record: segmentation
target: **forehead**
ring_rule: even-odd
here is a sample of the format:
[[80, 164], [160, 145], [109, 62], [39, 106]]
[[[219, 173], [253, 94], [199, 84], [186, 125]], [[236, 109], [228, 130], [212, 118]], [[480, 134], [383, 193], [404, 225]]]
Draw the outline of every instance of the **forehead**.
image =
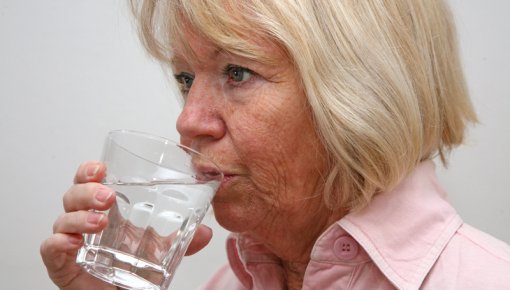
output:
[[230, 39], [218, 37], [213, 35], [207, 35], [196, 28], [186, 25], [177, 38], [178, 40], [173, 43], [172, 64], [184, 62], [191, 64], [199, 64], [203, 62], [215, 60], [220, 56], [227, 57], [239, 57], [265, 64], [271, 65], [282, 64], [282, 62], [291, 63], [288, 55], [284, 49], [273, 40], [252, 34], [247, 32], [245, 37], [241, 38]]
[[173, 43], [172, 63], [175, 64], [179, 62], [195, 63], [198, 64], [205, 60], [215, 59], [223, 50], [223, 49], [203, 35], [194, 28], [188, 27], [183, 29], [180, 36], [177, 41]]

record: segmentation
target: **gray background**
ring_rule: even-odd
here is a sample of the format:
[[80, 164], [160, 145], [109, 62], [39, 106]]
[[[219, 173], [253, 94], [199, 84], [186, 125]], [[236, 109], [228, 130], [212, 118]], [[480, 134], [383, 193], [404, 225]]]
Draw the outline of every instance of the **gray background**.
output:
[[[131, 25], [126, 1], [0, 0], [0, 170], [1, 192], [0, 249], [0, 288], [5, 289], [55, 289], [48, 278], [39, 256], [39, 243], [51, 234], [52, 221], [62, 212], [61, 197], [71, 183], [75, 170], [82, 161], [99, 158], [104, 135], [111, 129], [127, 128], [140, 130], [171, 137], [177, 137], [174, 124], [179, 108], [175, 99], [173, 86], [165, 78], [158, 64], [148, 58], [142, 50]], [[467, 144], [453, 154], [449, 171], [438, 170], [453, 203], [467, 222], [510, 243], [510, 200], [508, 187], [510, 156], [510, 55], [510, 22], [507, 14], [510, 9], [510, 1], [451, 0], [461, 38], [462, 54], [470, 90], [482, 124], [471, 130]], [[221, 264], [225, 262], [224, 246], [225, 232], [216, 225], [210, 214], [205, 222], [214, 228], [215, 235], [210, 246], [195, 256], [185, 259], [178, 272], [171, 289], [194, 289]]]

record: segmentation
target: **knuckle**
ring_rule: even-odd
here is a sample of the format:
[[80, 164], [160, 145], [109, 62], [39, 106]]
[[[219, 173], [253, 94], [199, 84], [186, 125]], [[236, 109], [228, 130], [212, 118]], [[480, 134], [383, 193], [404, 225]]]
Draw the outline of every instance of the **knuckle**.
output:
[[69, 206], [72, 193], [74, 186], [72, 186], [69, 190], [65, 192], [62, 198], [63, 207], [65, 211], [68, 211]]
[[47, 263], [49, 258], [47, 257], [51, 257], [57, 250], [58, 236], [54, 234], [42, 242], [40, 246], [40, 254], [43, 259], [43, 262], [44, 260], [46, 265]]
[[47, 250], [48, 252], [48, 247], [49, 239], [45, 239], [47, 240], [44, 240], [41, 244], [39, 249], [41, 257], [44, 259], [46, 255]]
[[100, 183], [89, 182], [88, 183], [78, 184], [73, 185], [63, 196], [63, 202], [64, 208], [66, 212], [70, 212], [75, 211], [79, 209], [86, 209], [94, 205], [93, 199], [95, 192], [99, 191]]
[[74, 205], [76, 202], [75, 195], [76, 197], [76, 192], [80, 190], [79, 189], [77, 185], [72, 185], [68, 190], [63, 196], [63, 205], [65, 212], [68, 212], [73, 210], [74, 209]]
[[79, 183], [82, 178], [81, 178], [84, 174], [84, 170], [86, 167], [87, 162], [83, 162], [85, 163], [81, 163], [76, 171], [74, 178], [74, 183]]
[[53, 224], [53, 233], [58, 233], [60, 231], [61, 225], [63, 222], [65, 215], [66, 214], [63, 214], [59, 215]]

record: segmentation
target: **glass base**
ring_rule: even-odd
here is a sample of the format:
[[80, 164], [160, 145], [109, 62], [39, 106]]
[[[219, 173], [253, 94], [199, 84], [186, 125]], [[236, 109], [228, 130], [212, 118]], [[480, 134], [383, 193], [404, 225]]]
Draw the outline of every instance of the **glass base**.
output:
[[106, 267], [101, 265], [85, 264], [81, 264], [82, 268], [90, 274], [104, 281], [117, 286], [121, 287], [125, 289], [142, 290], [160, 290], [160, 287], [155, 285], [144, 279], [125, 270], [116, 268]]
[[[106, 282], [126, 289], [141, 290], [162, 290], [162, 284], [168, 284], [169, 280], [164, 283], [162, 274], [149, 264], [142, 261], [113, 250], [93, 247], [88, 249], [84, 247], [80, 250], [77, 261], [80, 266], [88, 273]], [[157, 280], [157, 284], [153, 283]]]

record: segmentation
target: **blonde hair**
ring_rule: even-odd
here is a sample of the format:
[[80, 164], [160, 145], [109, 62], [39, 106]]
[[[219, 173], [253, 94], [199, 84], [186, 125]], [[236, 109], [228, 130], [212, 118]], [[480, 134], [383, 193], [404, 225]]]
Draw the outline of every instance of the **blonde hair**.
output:
[[134, 1], [133, 10], [139, 20], [141, 38], [150, 53], [162, 62], [171, 62], [173, 41], [186, 46], [182, 31], [188, 24], [222, 49], [249, 58], [267, 61], [254, 43], [249, 41], [253, 36], [278, 44], [288, 55], [300, 77], [321, 139], [328, 153], [330, 170], [324, 178], [324, 202], [330, 208], [359, 208], [368, 203], [376, 193], [390, 189], [401, 181], [420, 162], [438, 155], [446, 165], [446, 153], [463, 142], [466, 124], [476, 121], [476, 116], [468, 96], [459, 58], [454, 23], [446, 1], [438, 0], [417, 1], [413, 0], [323, 0], [319, 1], [301, 0], [280, 0], [276, 1], [258, 0], [177, 0], [167, 1], [147, 0], [142, 3]]

